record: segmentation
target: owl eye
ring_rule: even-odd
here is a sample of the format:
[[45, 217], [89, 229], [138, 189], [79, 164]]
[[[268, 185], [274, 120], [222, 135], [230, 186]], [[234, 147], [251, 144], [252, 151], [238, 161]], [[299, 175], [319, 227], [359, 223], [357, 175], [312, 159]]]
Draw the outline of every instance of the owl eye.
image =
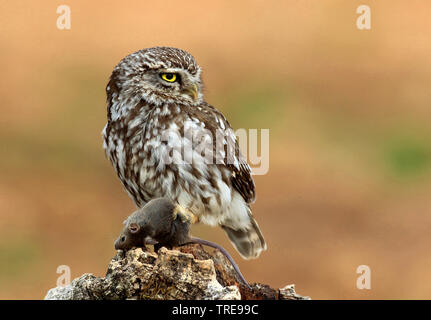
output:
[[177, 79], [177, 75], [174, 73], [161, 73], [160, 76], [162, 79], [168, 82], [172, 82], [171, 83], [176, 81]]

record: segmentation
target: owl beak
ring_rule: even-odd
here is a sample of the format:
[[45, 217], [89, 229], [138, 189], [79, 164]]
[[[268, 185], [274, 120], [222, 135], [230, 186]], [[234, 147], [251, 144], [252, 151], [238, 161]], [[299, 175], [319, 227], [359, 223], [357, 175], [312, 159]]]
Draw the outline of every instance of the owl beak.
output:
[[184, 89], [184, 93], [188, 94], [194, 101], [197, 101], [198, 97], [198, 87], [195, 83], [191, 83]]

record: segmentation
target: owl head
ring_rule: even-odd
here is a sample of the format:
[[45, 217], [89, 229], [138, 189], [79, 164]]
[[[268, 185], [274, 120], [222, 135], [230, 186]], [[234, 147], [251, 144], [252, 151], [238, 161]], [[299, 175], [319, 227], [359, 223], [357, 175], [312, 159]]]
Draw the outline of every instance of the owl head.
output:
[[107, 91], [108, 100], [114, 98], [122, 100], [138, 99], [142, 99], [149, 103], [156, 105], [160, 105], [168, 103], [181, 103], [191, 105], [196, 105], [202, 102], [202, 92], [201, 70], [192, 55], [185, 51], [180, 49], [168, 47], [154, 47], [141, 50], [126, 56], [114, 69], [106, 89]]

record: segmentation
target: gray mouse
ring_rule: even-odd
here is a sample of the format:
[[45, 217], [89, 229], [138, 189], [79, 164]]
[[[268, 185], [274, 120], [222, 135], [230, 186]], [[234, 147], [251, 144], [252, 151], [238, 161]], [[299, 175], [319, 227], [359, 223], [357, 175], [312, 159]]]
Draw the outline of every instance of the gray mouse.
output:
[[217, 244], [206, 240], [190, 236], [190, 224], [197, 219], [192, 213], [180, 206], [175, 204], [170, 200], [166, 198], [158, 198], [150, 201], [143, 207], [130, 215], [124, 222], [125, 226], [121, 234], [115, 242], [115, 249], [126, 251], [134, 247], [145, 247], [146, 244], [154, 244], [156, 250], [162, 246], [171, 247], [179, 246], [192, 243], [195, 243], [207, 246], [220, 250], [230, 262], [239, 277], [248, 288], [251, 289], [241, 273], [238, 266], [230, 255], [224, 248]]

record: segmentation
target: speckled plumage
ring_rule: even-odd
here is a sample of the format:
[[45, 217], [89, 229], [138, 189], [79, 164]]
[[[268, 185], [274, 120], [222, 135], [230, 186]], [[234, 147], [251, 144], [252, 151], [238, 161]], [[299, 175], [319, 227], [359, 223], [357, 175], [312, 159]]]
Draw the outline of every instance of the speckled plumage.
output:
[[[106, 89], [108, 121], [103, 131], [105, 152], [128, 193], [138, 207], [143, 207], [149, 200], [159, 197], [168, 197], [197, 216], [200, 222], [213, 226], [220, 225], [227, 233], [234, 246], [244, 258], [255, 258], [267, 247], [257, 224], [253, 217], [249, 206], [255, 199], [255, 188], [250, 169], [240, 152], [235, 134], [225, 117], [216, 109], [203, 100], [201, 74], [201, 70], [191, 54], [179, 49], [166, 47], [155, 47], [138, 51], [124, 58], [114, 69]], [[179, 80], [173, 83], [168, 83], [160, 78], [160, 73], [175, 73]]]

